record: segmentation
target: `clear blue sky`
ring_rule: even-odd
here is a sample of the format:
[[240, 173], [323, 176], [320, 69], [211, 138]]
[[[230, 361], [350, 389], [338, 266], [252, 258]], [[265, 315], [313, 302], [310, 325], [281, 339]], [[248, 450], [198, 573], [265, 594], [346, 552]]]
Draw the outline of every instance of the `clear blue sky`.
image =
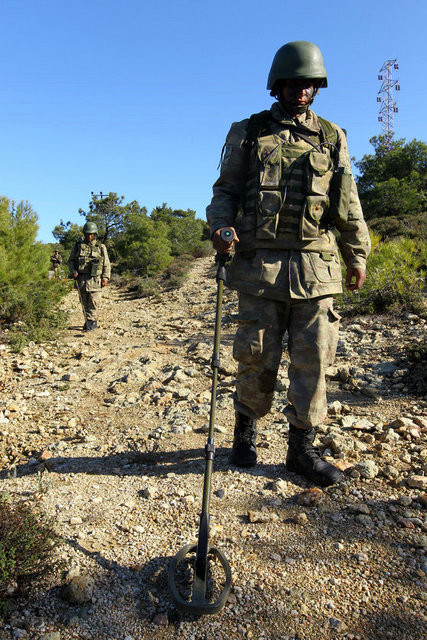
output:
[[39, 215], [39, 240], [53, 242], [51, 231], [60, 219], [81, 223], [78, 208], [87, 209], [91, 193], [114, 191], [151, 209], [166, 201], [172, 208], [194, 209], [203, 219], [217, 172], [220, 151], [231, 122], [270, 106], [272, 100], [264, 87], [274, 53], [284, 43], [293, 40], [313, 40], [323, 51], [330, 87], [321, 91], [313, 107], [319, 114], [347, 128], [351, 154], [358, 159], [372, 150], [368, 138], [380, 133], [376, 97], [380, 84], [376, 75], [385, 60], [398, 58], [401, 89], [398, 99], [399, 112], [395, 118], [395, 137], [426, 139], [426, 77], [425, 34], [427, 11], [426, 0], [412, 0], [407, 6], [399, 0], [341, 0], [290, 2], [283, 0], [218, 0], [206, 3], [201, 0], [101, 0], [2, 0], [0, 8], [0, 121], [1, 125], [0, 194], [15, 200], [28, 200]]

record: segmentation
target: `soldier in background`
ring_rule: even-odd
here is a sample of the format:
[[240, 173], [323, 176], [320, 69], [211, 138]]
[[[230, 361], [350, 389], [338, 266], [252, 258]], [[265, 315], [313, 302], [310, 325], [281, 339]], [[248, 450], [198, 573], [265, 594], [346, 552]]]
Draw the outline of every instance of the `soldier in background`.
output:
[[62, 258], [59, 252], [59, 250], [55, 250], [54, 254], [52, 255], [50, 259], [51, 265], [51, 270], [53, 273], [54, 277], [58, 277], [59, 272], [59, 268], [62, 263]]
[[[286, 465], [288, 471], [299, 473], [316, 484], [326, 486], [341, 481], [341, 472], [322, 458], [313, 444], [317, 427], [327, 416], [325, 370], [334, 358], [338, 336], [339, 316], [333, 308], [333, 295], [342, 291], [341, 270], [338, 247], [347, 268], [345, 285], [350, 290], [360, 289], [365, 279], [366, 259], [370, 250], [370, 241], [352, 174], [346, 138], [342, 129], [315, 114], [310, 107], [319, 89], [327, 86], [327, 75], [320, 49], [310, 41], [289, 42], [277, 51], [268, 78], [267, 88], [276, 101], [270, 109], [233, 124], [228, 134], [223, 151], [220, 176], [213, 188], [213, 198], [206, 211], [214, 248], [221, 253], [228, 253], [235, 245], [235, 254], [227, 272], [227, 285], [239, 292], [239, 324], [232, 353], [239, 364], [234, 402], [236, 411], [232, 460], [237, 466], [253, 466], [257, 459], [256, 445], [257, 419], [270, 412], [278, 369], [281, 360], [283, 336], [287, 330], [290, 361], [288, 403], [284, 411], [289, 423], [289, 438]], [[219, 236], [223, 227], [233, 227], [234, 242], [226, 242]]]
[[90, 331], [97, 328], [97, 312], [101, 296], [101, 287], [107, 286], [111, 273], [110, 263], [106, 246], [97, 240], [98, 228], [94, 222], [86, 222], [83, 228], [84, 239], [76, 242], [70, 254], [68, 265], [69, 270], [76, 283], [85, 318], [84, 331]]

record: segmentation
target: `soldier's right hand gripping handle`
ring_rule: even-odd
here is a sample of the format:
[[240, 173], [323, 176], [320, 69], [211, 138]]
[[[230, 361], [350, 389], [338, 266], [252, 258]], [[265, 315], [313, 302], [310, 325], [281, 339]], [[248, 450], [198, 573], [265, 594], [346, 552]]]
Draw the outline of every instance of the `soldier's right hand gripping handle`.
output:
[[[230, 253], [223, 254], [217, 253], [215, 259], [215, 260], [218, 265], [216, 277], [217, 283], [220, 279], [225, 283], [226, 276], [225, 265], [231, 258]], [[228, 227], [224, 227], [220, 233], [221, 239], [227, 242], [233, 242], [234, 234], [232, 229]]]

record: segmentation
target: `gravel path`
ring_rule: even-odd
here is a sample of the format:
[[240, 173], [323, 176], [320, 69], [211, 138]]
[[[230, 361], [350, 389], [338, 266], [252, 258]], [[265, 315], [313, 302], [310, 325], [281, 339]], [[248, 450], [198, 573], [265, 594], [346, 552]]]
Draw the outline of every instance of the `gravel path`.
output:
[[281, 412], [286, 402], [286, 353], [279, 378], [273, 411], [260, 422], [259, 465], [245, 472], [229, 465], [233, 421], [232, 394], [235, 366], [231, 354], [236, 322], [236, 298], [234, 292], [225, 292], [217, 420], [215, 468], [211, 509], [211, 540], [224, 551], [232, 567], [233, 587], [226, 607], [216, 616], [195, 618], [176, 610], [168, 594], [167, 573], [170, 560], [186, 542], [196, 542], [203, 482], [204, 452], [209, 411], [212, 348], [216, 289], [211, 259], [199, 259], [182, 289], [146, 299], [134, 299], [122, 290], [110, 286], [103, 299], [99, 329], [87, 335], [80, 330], [83, 322], [75, 291], [65, 300], [71, 323], [58, 342], [30, 346], [18, 356], [0, 344], [2, 363], [0, 414], [1, 491], [30, 499], [37, 498], [46, 512], [53, 516], [64, 541], [58, 552], [67, 562], [67, 573], [48, 584], [35, 584], [30, 596], [12, 598], [10, 612], [0, 625], [0, 639], [69, 640], [73, 638], [104, 640], [180, 639], [185, 640], [252, 638], [258, 640], [317, 640], [325, 638], [416, 640], [426, 637], [427, 455], [427, 399], [422, 372], [406, 362], [402, 345], [422, 340], [426, 322], [417, 316], [355, 318], [344, 325], [335, 365], [328, 370], [329, 420], [319, 432], [319, 444], [345, 472], [345, 482], [323, 491], [284, 471], [288, 425]]

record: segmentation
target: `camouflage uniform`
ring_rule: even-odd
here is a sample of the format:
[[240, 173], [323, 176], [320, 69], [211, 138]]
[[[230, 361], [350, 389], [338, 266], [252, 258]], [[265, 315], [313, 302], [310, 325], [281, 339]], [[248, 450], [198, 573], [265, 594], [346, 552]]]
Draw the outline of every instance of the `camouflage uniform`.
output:
[[[287, 416], [292, 425], [305, 429], [321, 424], [326, 414], [325, 369], [334, 357], [338, 336], [339, 315], [333, 309], [333, 295], [342, 291], [341, 272], [338, 247], [347, 267], [365, 269], [370, 242], [351, 169], [345, 134], [337, 125], [320, 120], [311, 109], [294, 120], [277, 101], [271, 106], [268, 129], [261, 131], [251, 151], [245, 148], [249, 119], [234, 123], [226, 139], [219, 178], [214, 185], [212, 202], [206, 210], [211, 233], [226, 226], [236, 227], [240, 242], [235, 245], [236, 252], [227, 273], [227, 285], [239, 291], [239, 325], [234, 344], [234, 357], [239, 362], [235, 400], [236, 411], [252, 418], [262, 417], [270, 410], [278, 367], [281, 359], [283, 334], [288, 331], [290, 360]], [[331, 185], [337, 152], [340, 165], [351, 180], [348, 206], [344, 215], [330, 208]], [[334, 132], [334, 143], [325, 143], [325, 130], [321, 123], [328, 123], [328, 130]]]
[[111, 273], [111, 267], [106, 247], [95, 238], [91, 243], [84, 240], [76, 242], [70, 254], [68, 262], [68, 266], [71, 273], [78, 271], [78, 276], [76, 281], [86, 322], [96, 323], [97, 317], [97, 312], [101, 296], [101, 281], [104, 279], [110, 279]]
[[51, 262], [52, 270], [55, 274], [59, 269], [59, 268], [62, 263], [62, 258], [58, 251], [54, 251], [56, 252], [51, 256], [50, 260]]

